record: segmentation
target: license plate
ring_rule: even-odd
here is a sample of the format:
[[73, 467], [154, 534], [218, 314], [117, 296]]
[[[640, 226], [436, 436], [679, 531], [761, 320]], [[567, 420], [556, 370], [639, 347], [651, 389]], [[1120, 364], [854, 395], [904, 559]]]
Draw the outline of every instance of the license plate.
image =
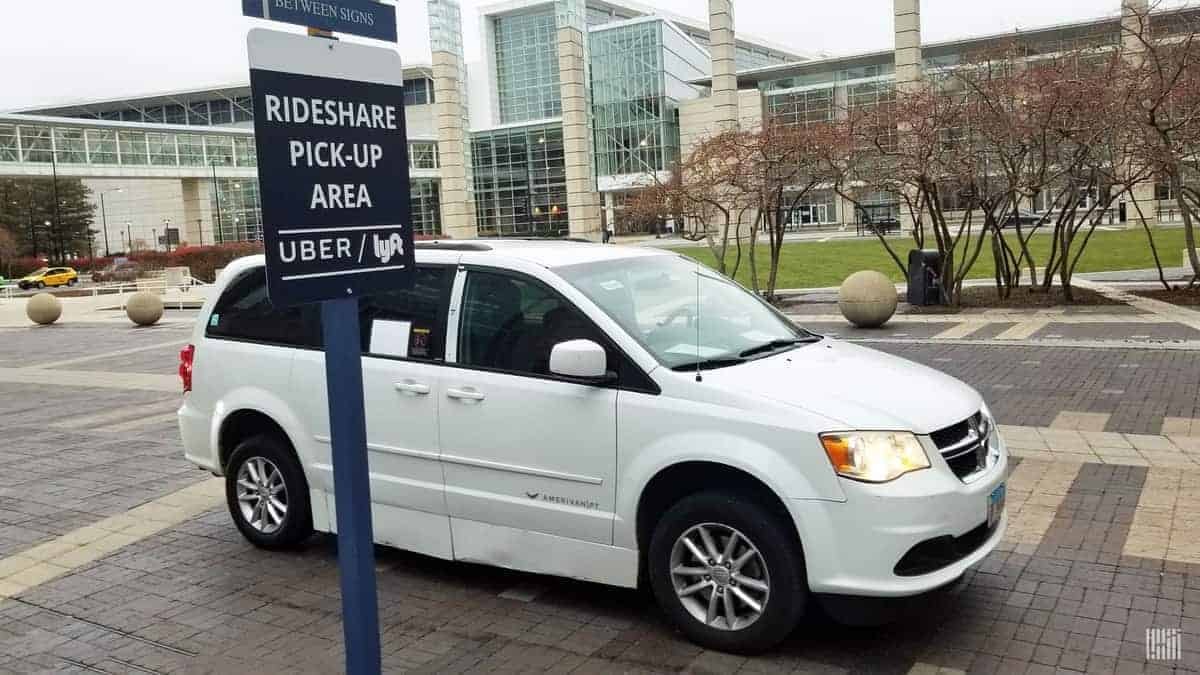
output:
[[993, 527], [998, 523], [1004, 512], [1006, 497], [1006, 486], [1003, 483], [994, 489], [989, 495], [987, 505], [987, 526], [989, 529]]

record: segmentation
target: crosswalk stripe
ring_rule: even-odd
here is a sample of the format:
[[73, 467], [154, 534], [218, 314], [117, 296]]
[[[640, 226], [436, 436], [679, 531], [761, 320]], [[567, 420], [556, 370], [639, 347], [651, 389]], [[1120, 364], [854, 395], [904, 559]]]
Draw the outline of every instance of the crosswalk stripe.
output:
[[143, 416], [134, 419], [105, 426], [95, 427], [92, 430], [104, 432], [121, 432], [135, 430], [160, 424], [173, 421], [177, 419], [177, 413], [174, 410], [156, 415]]
[[1079, 472], [1082, 463], [1064, 462], [1051, 462], [1033, 459], [1024, 459], [1013, 472], [1007, 482], [1007, 506], [1009, 522], [1005, 538], [1016, 544], [1018, 553], [1033, 554], [1051, 524], [1069, 489]]
[[1014, 340], [1027, 339], [1050, 323], [1048, 320], [1031, 320], [1020, 322], [1002, 332], [994, 338], [998, 340]]
[[1185, 563], [1200, 564], [1200, 542], [1195, 535], [1200, 526], [1200, 478], [1200, 472], [1184, 471], [1171, 467], [1154, 467], [1149, 470], [1135, 510], [1129, 534], [1122, 551], [1124, 555], [1147, 557]]
[[965, 322], [954, 325], [932, 337], [935, 339], [954, 339], [967, 337], [980, 330], [988, 324], [984, 322]]

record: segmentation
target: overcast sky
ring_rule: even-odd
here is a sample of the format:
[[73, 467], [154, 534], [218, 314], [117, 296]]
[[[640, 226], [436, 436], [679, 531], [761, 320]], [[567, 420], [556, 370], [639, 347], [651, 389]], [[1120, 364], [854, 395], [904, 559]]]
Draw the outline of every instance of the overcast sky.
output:
[[[108, 98], [247, 81], [245, 35], [250, 27], [267, 23], [241, 17], [239, 0], [81, 0], [53, 3], [0, 0], [6, 28], [0, 51], [0, 111], [91, 98]], [[892, 41], [892, 0], [736, 0], [736, 29], [811, 53], [835, 55], [890, 48]], [[923, 40], [934, 41], [1119, 14], [1120, 0], [925, 0], [922, 4]], [[406, 62], [429, 62], [424, 0], [396, 0], [401, 54]], [[480, 49], [477, 8], [491, 1], [463, 0], [464, 32], [468, 62], [478, 59]], [[706, 17], [707, 0], [641, 0], [679, 15]], [[46, 16], [52, 5], [55, 17]]]

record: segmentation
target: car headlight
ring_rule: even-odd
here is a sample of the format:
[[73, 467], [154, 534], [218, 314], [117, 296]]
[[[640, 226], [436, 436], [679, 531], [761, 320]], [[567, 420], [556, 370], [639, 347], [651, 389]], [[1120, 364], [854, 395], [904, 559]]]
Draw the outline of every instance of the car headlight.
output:
[[836, 473], [844, 477], [867, 482], [887, 482], [913, 471], [929, 468], [930, 464], [926, 453], [915, 435], [908, 432], [838, 432], [822, 434], [820, 438], [826, 453]]

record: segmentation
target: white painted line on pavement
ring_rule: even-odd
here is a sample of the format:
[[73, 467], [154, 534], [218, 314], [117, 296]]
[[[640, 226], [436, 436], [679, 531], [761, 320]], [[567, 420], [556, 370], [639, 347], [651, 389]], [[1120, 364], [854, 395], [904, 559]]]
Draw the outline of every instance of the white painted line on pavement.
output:
[[80, 357], [58, 361], [27, 366], [31, 369], [39, 369], [58, 368], [62, 366], [71, 365], [121, 356], [173, 346], [180, 346], [186, 344], [187, 339], [165, 342], [102, 353], [92, 354]]

